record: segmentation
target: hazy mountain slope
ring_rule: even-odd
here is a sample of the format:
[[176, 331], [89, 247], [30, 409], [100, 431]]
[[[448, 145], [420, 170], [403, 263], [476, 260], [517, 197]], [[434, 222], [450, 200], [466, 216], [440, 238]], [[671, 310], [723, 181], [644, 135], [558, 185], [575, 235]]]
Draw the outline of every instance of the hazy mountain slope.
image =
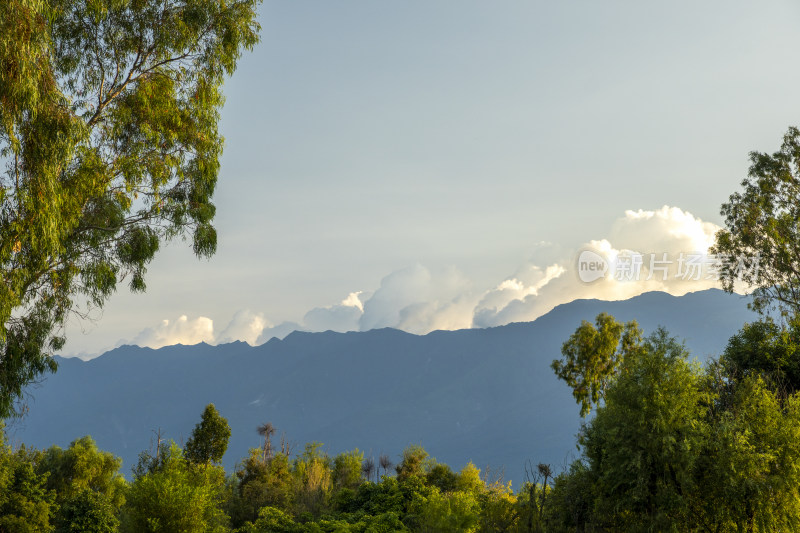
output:
[[535, 321], [494, 328], [431, 333], [422, 337], [390, 329], [354, 333], [295, 333], [254, 348], [242, 343], [169, 347], [158, 350], [127, 346], [115, 349], [94, 360], [60, 359], [60, 371], [33, 391], [30, 415], [10, 428], [11, 439], [42, 447], [55, 443], [64, 447], [77, 437], [90, 433], [101, 447], [122, 456], [126, 475], [141, 450], [149, 447], [154, 429], [162, 428], [168, 437], [185, 441], [207, 402], [213, 402], [232, 425], [232, 436], [225, 462], [229, 468], [260, 442], [255, 427], [268, 420], [300, 447], [307, 441], [322, 441], [331, 454], [356, 447], [376, 455], [384, 451], [395, 458], [406, 444], [420, 443], [434, 456], [458, 469], [470, 459], [480, 466], [505, 467], [507, 477], [520, 481], [525, 459], [562, 464], [570, 453], [575, 454], [575, 435], [580, 425], [578, 410], [566, 385], [556, 380], [548, 365], [559, 353], [561, 344], [583, 319], [591, 320], [604, 310], [623, 320], [637, 319], [647, 332], [662, 324], [687, 342], [687, 346], [700, 358], [719, 352], [731, 334], [752, 317], [743, 298], [712, 290], [676, 297], [661, 293], [650, 293], [622, 302], [576, 301], [559, 307]]

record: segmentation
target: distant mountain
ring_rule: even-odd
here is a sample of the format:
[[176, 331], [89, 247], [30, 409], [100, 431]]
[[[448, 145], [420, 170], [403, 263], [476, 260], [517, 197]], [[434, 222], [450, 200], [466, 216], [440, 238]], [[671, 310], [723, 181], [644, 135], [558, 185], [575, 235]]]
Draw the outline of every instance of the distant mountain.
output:
[[126, 475], [141, 451], [150, 447], [154, 429], [162, 428], [169, 439], [186, 440], [206, 404], [212, 401], [231, 424], [232, 434], [225, 462], [228, 469], [260, 443], [256, 426], [268, 420], [301, 448], [305, 442], [320, 441], [331, 454], [357, 447], [369, 453], [397, 456], [407, 444], [421, 444], [435, 457], [458, 469], [470, 460], [480, 467], [505, 468], [506, 478], [522, 482], [525, 461], [548, 462], [559, 468], [576, 455], [575, 436], [581, 424], [569, 387], [555, 378], [549, 364], [560, 355], [560, 346], [584, 318], [590, 321], [603, 310], [624, 321], [636, 319], [647, 333], [662, 325], [682, 339], [699, 360], [722, 351], [729, 337], [754, 316], [746, 309], [746, 299], [714, 289], [675, 297], [655, 291], [624, 301], [579, 300], [560, 306], [535, 321], [487, 329], [438, 331], [422, 336], [391, 329], [346, 333], [295, 333], [254, 348], [244, 343], [166, 347], [158, 350], [125, 345], [90, 361], [59, 358], [60, 370], [31, 392], [30, 415], [7, 429], [12, 440], [44, 448], [56, 443], [63, 447], [82, 435], [91, 434], [101, 448], [122, 456]]

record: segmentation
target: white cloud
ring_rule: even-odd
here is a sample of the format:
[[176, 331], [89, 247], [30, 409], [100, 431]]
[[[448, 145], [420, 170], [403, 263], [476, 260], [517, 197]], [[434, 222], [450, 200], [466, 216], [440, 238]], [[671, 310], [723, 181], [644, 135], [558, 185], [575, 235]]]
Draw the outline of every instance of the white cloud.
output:
[[[665, 206], [656, 210], [627, 211], [611, 225], [606, 236], [587, 241], [579, 250], [569, 250], [546, 243], [539, 243], [532, 252], [531, 258], [511, 275], [487, 290], [475, 291], [470, 280], [455, 267], [433, 272], [419, 264], [393, 272], [384, 277], [375, 293], [351, 292], [338, 303], [309, 310], [300, 322], [282, 322], [274, 326], [262, 314], [244, 310], [237, 312], [223, 331], [216, 335], [210, 318], [200, 317], [191, 320], [184, 316], [175, 321], [164, 320], [161, 324], [144, 330], [134, 338], [133, 343], [156, 348], [170, 344], [220, 343], [242, 340], [254, 345], [263, 343], [274, 337], [283, 338], [292, 331], [359, 331], [387, 327], [423, 334], [438, 329], [450, 330], [473, 327], [491, 327], [512, 322], [533, 320], [560, 304], [583, 298], [610, 300], [626, 299], [648, 291], [658, 290], [677, 295], [718, 286], [716, 279], [706, 279], [706, 271], [702, 272], [701, 279], [682, 279], [676, 276], [677, 261], [681, 254], [706, 254], [718, 227], [676, 207]], [[657, 270], [649, 277], [649, 261], [646, 255], [639, 279], [631, 281], [617, 279], [616, 270], [631, 253], [656, 254], [656, 260], [664, 253], [672, 263], [666, 280]], [[577, 274], [577, 256], [585, 249], [591, 249], [608, 260], [608, 274], [591, 283], [583, 283]]]
[[471, 327], [471, 312], [474, 302], [470, 294], [471, 282], [454, 267], [435, 274], [418, 264], [411, 267], [397, 271], [383, 278], [380, 286], [371, 297], [364, 302], [363, 311], [359, 324], [361, 331], [385, 327], [393, 327], [416, 333], [425, 333], [439, 327], [450, 329]]
[[[582, 248], [595, 250], [608, 259], [610, 268], [607, 276], [592, 283], [581, 283], [576, 271], [577, 250], [550, 267], [550, 276], [534, 263], [522, 268], [541, 275], [541, 281], [536, 284], [522, 283], [515, 277], [509, 278], [487, 293], [476, 310], [474, 326], [487, 327], [519, 321], [530, 321], [547, 312], [557, 305], [581, 298], [616, 300], [626, 299], [650, 291], [664, 291], [674, 295], [720, 286], [714, 278], [706, 279], [709, 271], [703, 270], [699, 279], [686, 279], [677, 276], [679, 258], [700, 257], [707, 253], [718, 227], [678, 208], [665, 206], [655, 211], [628, 211], [612, 225], [608, 238], [588, 241]], [[644, 254], [639, 279], [627, 280], [619, 274], [632, 253]], [[651, 258], [659, 261], [665, 258], [670, 263], [654, 264], [655, 268], [650, 274]], [[664, 273], [658, 269], [659, 265], [668, 268], [667, 279], [662, 279]]]
[[330, 330], [343, 332], [350, 331], [357, 331], [360, 318], [362, 314], [361, 308], [354, 306], [339, 304], [333, 306], [317, 308], [311, 310], [304, 315], [302, 323], [308, 331], [325, 331]]
[[283, 339], [293, 331], [302, 331], [306, 329], [298, 323], [286, 321], [276, 325], [268, 327], [263, 329], [255, 343], [257, 345], [267, 342], [273, 338]]
[[194, 319], [189, 319], [185, 314], [175, 320], [163, 320], [159, 325], [142, 330], [133, 340], [132, 344], [154, 348], [177, 344], [191, 345], [203, 342], [211, 343], [214, 341], [213, 322], [210, 318], [200, 316]]
[[356, 292], [351, 292], [341, 303], [342, 306], [352, 307], [356, 307], [363, 313], [363, 303], [360, 298], [360, 296], [364, 291], [358, 291]]
[[215, 336], [215, 341], [220, 344], [236, 341], [243, 341], [252, 345], [256, 344], [259, 337], [262, 333], [264, 329], [270, 326], [269, 322], [265, 319], [262, 313], [253, 313], [248, 309], [238, 311], [225, 329], [219, 335]]

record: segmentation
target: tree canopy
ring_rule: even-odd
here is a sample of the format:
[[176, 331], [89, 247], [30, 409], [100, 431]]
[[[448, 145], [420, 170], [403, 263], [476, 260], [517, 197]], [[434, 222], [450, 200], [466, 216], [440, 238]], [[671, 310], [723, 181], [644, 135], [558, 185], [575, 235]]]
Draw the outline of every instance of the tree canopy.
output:
[[640, 346], [642, 333], [635, 321], [624, 324], [618, 322], [610, 315], [601, 312], [596, 318], [594, 326], [585, 320], [562, 346], [563, 359], [553, 361], [551, 366], [558, 377], [566, 382], [573, 390], [573, 396], [581, 407], [581, 416], [586, 416], [591, 410], [592, 405], [598, 403], [604, 395], [607, 385], [625, 356]]
[[226, 452], [231, 432], [230, 427], [226, 419], [221, 416], [213, 404], [208, 404], [203, 412], [201, 422], [196, 425], [190, 437], [186, 442], [185, 451], [186, 459], [195, 464], [219, 463]]
[[741, 182], [742, 190], [731, 195], [728, 202], [722, 205], [721, 213], [725, 218], [725, 227], [716, 234], [716, 242], [711, 251], [720, 256], [722, 284], [731, 293], [737, 281], [753, 287], [752, 307], [760, 312], [774, 308], [791, 315], [800, 312], [800, 130], [793, 127], [786, 132], [780, 150], [772, 154], [754, 152], [750, 154], [751, 164], [748, 177]]
[[103, 303], [120, 283], [126, 282], [132, 291], [144, 291], [146, 268], [162, 244], [176, 237], [190, 237], [197, 256], [209, 256], [216, 250], [213, 195], [218, 176], [223, 140], [218, 131], [224, 77], [233, 73], [241, 53], [258, 43], [260, 27], [256, 21], [257, 0], [167, 0], [159, 2], [136, 0], [10, 0], [0, 3], [0, 219], [0, 417], [12, 415], [27, 383], [57, 367], [50, 355], [64, 345], [63, 326], [70, 313], [83, 317]]

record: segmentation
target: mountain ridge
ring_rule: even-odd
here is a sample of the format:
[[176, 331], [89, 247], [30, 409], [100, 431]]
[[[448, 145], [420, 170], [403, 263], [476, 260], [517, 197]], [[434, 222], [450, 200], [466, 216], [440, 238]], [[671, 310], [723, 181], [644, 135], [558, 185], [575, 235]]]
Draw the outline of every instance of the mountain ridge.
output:
[[357, 447], [371, 454], [388, 453], [395, 458], [407, 444], [421, 444], [435, 457], [458, 469], [470, 460], [480, 467], [505, 468], [508, 477], [521, 482], [525, 459], [561, 466], [570, 454], [576, 455], [575, 436], [581, 422], [569, 387], [556, 379], [549, 365], [560, 353], [561, 344], [581, 323], [605, 311], [624, 321], [636, 319], [647, 333], [662, 325], [685, 340], [692, 353], [702, 359], [719, 351], [744, 322], [755, 318], [740, 297], [714, 289], [677, 297], [662, 293], [648, 293], [623, 301], [580, 300], [560, 305], [536, 320], [483, 329], [435, 331], [421, 336], [389, 328], [358, 332], [294, 332], [283, 339], [274, 338], [259, 346], [236, 342], [220, 345], [177, 345], [156, 349], [124, 345], [88, 361], [59, 357], [60, 370], [34, 391], [29, 416], [11, 427], [12, 437], [38, 447], [62, 445], [89, 433], [101, 447], [122, 457], [126, 473], [134, 463], [139, 452], [149, 447], [153, 430], [162, 429], [168, 438], [185, 442], [205, 405], [212, 402], [231, 423], [232, 437], [224, 463], [229, 469], [261, 440], [254, 428], [267, 420], [298, 444], [322, 441], [331, 455]]

